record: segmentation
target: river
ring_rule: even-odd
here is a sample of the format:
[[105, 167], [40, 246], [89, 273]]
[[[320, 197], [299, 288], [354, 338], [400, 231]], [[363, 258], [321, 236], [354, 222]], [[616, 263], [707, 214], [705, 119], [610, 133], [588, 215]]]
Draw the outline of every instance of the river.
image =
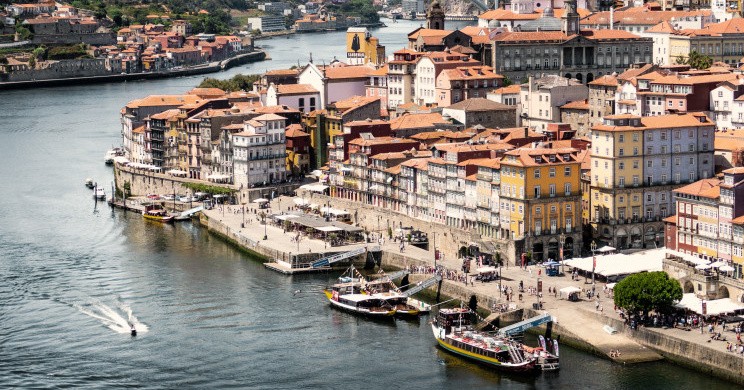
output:
[[[288, 277], [267, 271], [262, 265], [190, 223], [164, 226], [146, 221], [136, 214], [114, 211], [92, 199], [91, 191], [82, 185], [85, 177], [93, 177], [110, 191], [111, 171], [102, 161], [105, 150], [120, 142], [119, 110], [127, 101], [150, 94], [181, 93], [195, 86], [201, 78], [179, 78], [162, 80], [0, 92], [0, 216], [0, 388], [179, 388], [259, 388], [276, 389], [368, 387], [373, 389], [406, 388], [417, 389], [476, 388], [529, 389], [533, 388], [652, 389], [725, 389], [732, 385], [664, 362], [623, 367], [564, 346], [560, 373], [527, 378], [502, 375], [439, 351], [424, 319], [383, 324], [368, 321], [331, 309], [318, 292], [335, 276], [326, 274]], [[343, 32], [259, 40], [274, 60], [256, 63], [212, 76], [223, 78], [239, 72], [257, 73], [306, 61], [305, 50], [318, 62], [343, 54]], [[391, 52], [405, 44], [405, 34], [419, 23], [400, 22], [374, 32]], [[140, 334], [132, 339], [127, 330], [127, 321], [136, 323]]]

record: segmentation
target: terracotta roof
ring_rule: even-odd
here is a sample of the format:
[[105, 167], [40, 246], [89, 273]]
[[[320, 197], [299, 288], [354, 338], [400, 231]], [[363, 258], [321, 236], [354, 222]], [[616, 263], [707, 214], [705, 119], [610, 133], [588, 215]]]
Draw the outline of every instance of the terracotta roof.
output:
[[141, 126], [135, 127], [132, 131], [132, 133], [138, 134], [140, 133], [144, 133], [145, 131], [145, 126], [143, 125]]
[[579, 100], [570, 102], [563, 105], [559, 108], [566, 109], [574, 109], [585, 110], [589, 110], [589, 107], [588, 100], [584, 99], [585, 100]]
[[[683, 114], [675, 114], [654, 116], [640, 117], [629, 114], [606, 116], [605, 119], [623, 119], [640, 118], [641, 126], [621, 126], [598, 124], [592, 127], [593, 130], [606, 131], [642, 131], [648, 129], [658, 129], [682, 127], [715, 126], [715, 122], [711, 121], [705, 114], [699, 113], [687, 113]], [[703, 122], [700, 118], [704, 118]]]
[[333, 103], [336, 109], [344, 111], [352, 109], [366, 105], [380, 99], [377, 97], [353, 96]]
[[203, 100], [195, 95], [151, 95], [144, 98], [133, 100], [127, 103], [126, 107], [131, 108], [165, 106], [179, 106], [185, 104], [197, 103]]
[[288, 126], [285, 132], [285, 136], [289, 138], [298, 137], [306, 137], [310, 136], [310, 134], [302, 130], [302, 126], [298, 124], [295, 124]]
[[401, 152], [388, 152], [386, 153], [379, 153], [370, 157], [370, 159], [379, 160], [401, 159], [402, 159], [406, 158], [406, 154], [405, 154]]
[[495, 102], [484, 98], [470, 98], [454, 104], [450, 105], [447, 109], [470, 111], [481, 111], [504, 110], [513, 110], [515, 106], [511, 106], [500, 103]]
[[676, 225], [677, 221], [677, 219], [676, 215], [672, 215], [670, 216], [661, 220], [666, 223], [671, 223]]
[[494, 37], [495, 42], [518, 42], [531, 41], [542, 41], [561, 42], [567, 40], [569, 36], [560, 31], [542, 31], [538, 32], [504, 32], [499, 34]]
[[168, 120], [180, 114], [180, 110], [178, 109], [170, 109], [157, 114], [152, 115], [151, 114], [150, 119], [163, 120]]
[[744, 33], [744, 18], [731, 18], [733, 19], [718, 23], [710, 24], [700, 29], [684, 29], [674, 33], [678, 35], [697, 36], [718, 36], [730, 34], [734, 34], [738, 35]]
[[[687, 185], [676, 189], [672, 192], [696, 196], [701, 196], [711, 198], [717, 198], [719, 194], [721, 180], [714, 178], [710, 178], [706, 179], [703, 179]], [[713, 188], [717, 188], [717, 191], [713, 190]], [[718, 192], [713, 196], [713, 192]]]
[[734, 224], [740, 225], [744, 224], [744, 215], [741, 216], [736, 218], [730, 221]]
[[450, 80], [480, 80], [485, 79], [489, 80], [494, 79], [503, 79], [503, 76], [494, 72], [490, 66], [467, 66], [465, 67], [459, 67], [452, 69], [445, 69], [439, 75], [443, 74]]
[[744, 174], [744, 167], [733, 167], [735, 168], [730, 168], [723, 171], [724, 174]]
[[252, 119], [259, 121], [280, 120], [286, 120], [286, 118], [275, 114], [273, 113], [266, 113]]
[[717, 150], [723, 150], [732, 151], [744, 148], [744, 129], [736, 129], [734, 130], [717, 131], [714, 136], [714, 148]]
[[493, 94], [516, 94], [520, 93], [521, 85], [519, 84], [513, 84], [506, 87], [503, 87], [496, 89], [491, 92]]
[[[504, 153], [505, 157], [501, 161], [502, 164], [524, 166], [541, 166], [558, 165], [578, 162], [577, 157], [578, 150], [573, 148], [557, 148], [553, 149], [541, 148], [521, 148]], [[569, 160], [564, 160], [565, 154], [569, 154]], [[541, 158], [541, 162], [537, 163], [534, 159]], [[548, 157], [552, 155], [555, 156], [553, 161]]]
[[[699, 16], [711, 16], [711, 10], [683, 11], [651, 11], [644, 7], [634, 7], [621, 10], [615, 11], [613, 16], [615, 25], [645, 25], [654, 26], [664, 21], [670, 20], [673, 18], [685, 18]], [[584, 25], [608, 25], [611, 18], [609, 10], [595, 13], [581, 20], [580, 23]]]
[[355, 145], [364, 146], [386, 144], [392, 144], [409, 143], [413, 146], [418, 146], [419, 143], [417, 141], [408, 139], [391, 137], [376, 137], [369, 139], [359, 138], [349, 141], [349, 145]]
[[432, 29], [420, 28], [408, 34], [409, 40], [414, 40], [420, 37], [443, 37], [448, 35], [452, 33], [452, 30], [446, 30]]
[[307, 94], [318, 93], [318, 90], [313, 87], [312, 85], [308, 84], [281, 84], [275, 85], [278, 94], [286, 95], [301, 94]]
[[738, 75], [731, 73], [726, 73], [722, 74], [713, 74], [690, 76], [670, 75], [658, 78], [651, 81], [652, 84], [688, 85], [712, 83], [716, 83], [733, 80], [737, 79]]
[[367, 119], [365, 120], [360, 120], [348, 122], [343, 125], [346, 126], [354, 126], [373, 125], [383, 125], [389, 123], [388, 121], [380, 119]]
[[329, 79], [348, 79], [365, 78], [369, 77], [370, 72], [372, 72], [375, 70], [368, 66], [362, 65], [357, 66], [329, 67], [324, 68], [325, 77]]
[[435, 124], [440, 124], [445, 122], [442, 117], [441, 113], [422, 113], [418, 114], [414, 113], [408, 113], [397, 117], [390, 122], [392, 130], [412, 129], [427, 128], [435, 127]]
[[670, 33], [676, 31], [676, 30], [671, 24], [669, 21], [666, 20], [650, 28], [645, 31], [647, 33]]
[[252, 110], [257, 113], [300, 113], [300, 111], [294, 108], [282, 105], [275, 106], [266, 106], [256, 107]]
[[428, 170], [428, 163], [433, 159], [429, 157], [430, 158], [414, 158], [401, 163], [401, 166], [412, 167], [419, 170], [426, 171]]
[[295, 69], [276, 69], [267, 71], [264, 75], [271, 76], [276, 75], [293, 76], [297, 76], [299, 73], [301, 69], [297, 68]]
[[605, 86], [614, 86], [614, 87], [618, 86], [618, 81], [616, 77], [611, 75], [605, 75], [592, 81], [588, 83], [588, 85]]
[[203, 97], [220, 97], [226, 94], [222, 89], [216, 88], [194, 88], [188, 92], [188, 94]]

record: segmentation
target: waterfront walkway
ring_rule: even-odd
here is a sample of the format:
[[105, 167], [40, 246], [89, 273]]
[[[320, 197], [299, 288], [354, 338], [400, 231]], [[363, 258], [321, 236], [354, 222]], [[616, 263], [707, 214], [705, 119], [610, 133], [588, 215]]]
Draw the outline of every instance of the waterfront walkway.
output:
[[[518, 308], [531, 309], [538, 298], [528, 293], [531, 288], [536, 288], [538, 279], [543, 283], [543, 308], [555, 318], [556, 332], [574, 340], [574, 344], [584, 344], [584, 348], [618, 362], [629, 363], [658, 360], [662, 358], [660, 354], [636, 342], [632, 336], [621, 329], [611, 335], [603, 329], [605, 325], [618, 324], [610, 320], [623, 321], [615, 310], [610, 292], [604, 292], [604, 283], [597, 283], [595, 291], [600, 298], [590, 300], [582, 293], [583, 300], [573, 302], [560, 298], [560, 294], [548, 294], [548, 290], [559, 290], [565, 287], [574, 286], [584, 290], [591, 290], [591, 281], [582, 277], [572, 280], [570, 273], [566, 271], [565, 276], [547, 277], [542, 268], [534, 266], [525, 268], [511, 266], [501, 268], [502, 278], [501, 286], [511, 290], [511, 300], [507, 302], [505, 293], [500, 293], [498, 280], [485, 283], [473, 280], [472, 275], [468, 275], [467, 291], [491, 297], [498, 302], [515, 304]], [[344, 246], [330, 247], [320, 240], [304, 238], [298, 243], [290, 241], [294, 235], [270, 224], [265, 227], [260, 222], [259, 210], [255, 204], [248, 204], [244, 218], [241, 206], [218, 206], [211, 210], [204, 211], [209, 218], [214, 218], [229, 226], [231, 230], [261, 245], [281, 252], [304, 253], [344, 252], [355, 248], [381, 245], [383, 251], [395, 253], [411, 260], [409, 264], [428, 264], [421, 269], [431, 269], [434, 265], [433, 252], [408, 245], [401, 254], [399, 243], [385, 238], [383, 242], [365, 243]], [[699, 348], [726, 352], [726, 342], [711, 340], [707, 330], [701, 335], [699, 330], [687, 331], [675, 328], [647, 328], [647, 330], [695, 344]], [[446, 258], [436, 263], [448, 270], [451, 277], [445, 277], [446, 282], [465, 287], [465, 276], [461, 271], [461, 260], [453, 258]], [[291, 197], [278, 197], [270, 203], [269, 213], [288, 212], [298, 213]], [[520, 302], [518, 289], [520, 281], [524, 284], [525, 291]], [[729, 341], [735, 341], [735, 334], [727, 331], [725, 335]], [[731, 359], [742, 359], [742, 355], [730, 353]], [[610, 356], [612, 350], [621, 351], [619, 356]], [[265, 228], [267, 240], [262, 240]], [[245, 217], [245, 228], [240, 227]]]

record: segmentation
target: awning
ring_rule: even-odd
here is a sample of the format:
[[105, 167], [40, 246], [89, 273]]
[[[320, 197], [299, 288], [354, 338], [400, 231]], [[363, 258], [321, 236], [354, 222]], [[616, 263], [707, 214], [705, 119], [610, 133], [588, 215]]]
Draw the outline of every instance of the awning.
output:
[[[706, 311], [705, 315], [719, 315], [725, 313], [733, 313], [744, 310], [744, 307], [733, 301], [727, 298], [722, 299], [712, 300], [706, 300]], [[683, 295], [683, 297], [681, 301], [675, 305], [676, 307], [693, 311], [699, 314], [702, 314], [702, 300], [693, 293], [688, 293]]]
[[253, 203], [257, 203], [261, 204], [269, 202], [269, 200], [264, 198], [260, 198], [253, 200]]
[[596, 256], [596, 267], [592, 257], [578, 258], [563, 261], [564, 264], [571, 267], [575, 267], [586, 272], [594, 272], [605, 277], [628, 275], [641, 272], [662, 271], [662, 263], [665, 256], [664, 248], [660, 248], [634, 253], [629, 255], [621, 254], [609, 254]]
[[328, 188], [328, 186], [320, 183], [316, 183], [312, 184], [306, 184], [300, 187], [302, 189], [308, 190], [309, 191], [321, 193]]
[[488, 267], [481, 267], [476, 269], [477, 274], [478, 273], [482, 273], [495, 272], [498, 270], [494, 267], [486, 266]]
[[184, 176], [188, 175], [188, 172], [182, 170], [172, 169], [166, 172], [169, 174], [175, 176]]
[[331, 232], [342, 231], [343, 229], [333, 226], [321, 226], [314, 229], [324, 232]]
[[719, 271], [726, 272], [731, 272], [735, 270], [732, 266], [728, 265], [724, 265], [719, 267]]
[[695, 269], [702, 270], [706, 270], [711, 268], [711, 266], [706, 264], [702, 264], [695, 266]]
[[616, 248], [609, 246], [604, 246], [596, 251], [603, 253], [614, 251], [616, 250]]
[[294, 198], [293, 201], [295, 205], [300, 206], [304, 206], [309, 204], [309, 201], [304, 200], [306, 199], [298, 198]]
[[274, 218], [278, 220], [286, 220], [294, 218], [299, 218], [299, 216], [292, 214], [286, 214], [284, 215], [275, 215]]

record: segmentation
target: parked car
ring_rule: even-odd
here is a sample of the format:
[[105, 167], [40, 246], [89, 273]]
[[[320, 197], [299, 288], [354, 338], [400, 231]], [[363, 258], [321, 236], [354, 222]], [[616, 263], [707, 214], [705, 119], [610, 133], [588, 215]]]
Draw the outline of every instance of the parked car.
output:
[[176, 197], [172, 194], [165, 194], [167, 195], [163, 195], [160, 197], [164, 200], [174, 200], [175, 198]]

